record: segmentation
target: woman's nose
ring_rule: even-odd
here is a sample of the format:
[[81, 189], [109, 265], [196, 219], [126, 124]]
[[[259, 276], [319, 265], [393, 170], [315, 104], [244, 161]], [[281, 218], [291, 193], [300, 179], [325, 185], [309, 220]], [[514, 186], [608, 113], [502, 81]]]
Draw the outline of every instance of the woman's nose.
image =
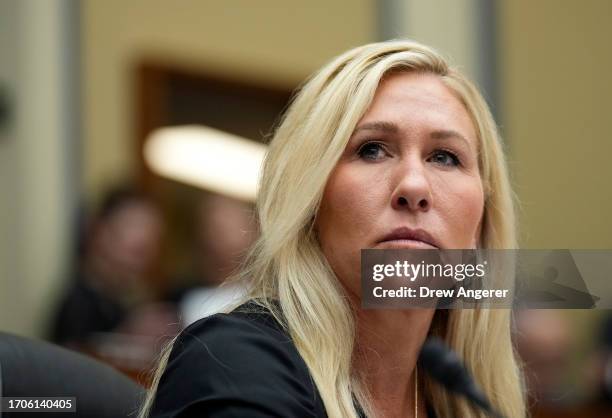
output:
[[412, 162], [404, 162], [398, 165], [396, 174], [394, 177], [396, 184], [391, 199], [392, 207], [397, 210], [406, 210], [427, 212], [432, 206], [432, 195], [430, 183], [427, 177], [423, 163], [421, 162], [412, 161]]

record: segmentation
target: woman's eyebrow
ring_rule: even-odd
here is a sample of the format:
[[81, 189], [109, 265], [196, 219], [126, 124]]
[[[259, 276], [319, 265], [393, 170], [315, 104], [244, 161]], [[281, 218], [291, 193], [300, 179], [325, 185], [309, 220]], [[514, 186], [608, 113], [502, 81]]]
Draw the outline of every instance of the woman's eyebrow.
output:
[[399, 131], [398, 127], [395, 123], [384, 121], [377, 121], [365, 123], [359, 126], [354, 130], [354, 134], [362, 130], [374, 130], [383, 131], [391, 133], [395, 133]]
[[[354, 131], [353, 135], [363, 130], [370, 130], [381, 131], [389, 133], [395, 133], [399, 132], [399, 127], [395, 123], [386, 121], [376, 121], [372, 122], [368, 122], [358, 126]], [[470, 148], [472, 146], [469, 140], [463, 135], [457, 131], [453, 130], [434, 130], [429, 134], [430, 138], [436, 140], [453, 139], [453, 138], [461, 140]]]
[[430, 133], [430, 138], [433, 139], [440, 139], [440, 140], [456, 138], [464, 142], [469, 147], [471, 147], [470, 141], [463, 135], [458, 132], [454, 130], [435, 130]]

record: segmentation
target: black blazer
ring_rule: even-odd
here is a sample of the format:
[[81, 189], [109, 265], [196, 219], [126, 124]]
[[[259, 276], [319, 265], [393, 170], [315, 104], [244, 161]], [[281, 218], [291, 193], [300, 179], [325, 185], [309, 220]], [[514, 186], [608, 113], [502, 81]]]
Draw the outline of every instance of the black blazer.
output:
[[[271, 417], [294, 418], [326, 418], [327, 414], [322, 401], [305, 363], [288, 334], [270, 313], [252, 302], [248, 302], [228, 314], [216, 314], [193, 323], [179, 335], [172, 349], [166, 369], [161, 377], [149, 418], [200, 418], [204, 417], [221, 418], [256, 418]], [[360, 418], [366, 418], [358, 402], [354, 400]], [[435, 413], [428, 403], [426, 416], [435, 418]]]
[[201, 319], [188, 327], [178, 336], [170, 355], [167, 367], [161, 378], [150, 414], [151, 418], [205, 417], [224, 418], [234, 417], [238, 418], [283, 417], [316, 418], [327, 417], [323, 403], [306, 365], [289, 336], [267, 310], [250, 302], [227, 314], [217, 314]]

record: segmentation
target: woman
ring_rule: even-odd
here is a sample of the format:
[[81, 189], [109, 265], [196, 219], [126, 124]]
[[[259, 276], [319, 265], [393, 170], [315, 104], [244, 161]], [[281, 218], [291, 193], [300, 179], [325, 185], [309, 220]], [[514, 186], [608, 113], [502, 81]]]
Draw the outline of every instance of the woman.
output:
[[438, 335], [460, 355], [493, 404], [505, 417], [524, 417], [520, 372], [516, 363], [510, 337], [510, 312], [506, 310], [361, 310], [360, 305], [360, 248], [514, 248], [516, 244], [512, 194], [498, 134], [485, 102], [473, 86], [434, 51], [413, 41], [393, 41], [366, 45], [344, 53], [325, 66], [301, 88], [272, 139], [266, 159], [257, 204], [261, 235], [239, 276], [253, 283], [248, 302], [229, 314], [219, 314], [199, 321], [179, 336], [158, 374], [157, 390], [146, 403], [153, 417], [203, 416], [390, 417], [482, 417], [463, 400], [432, 384], [415, 366], [420, 347], [428, 334]]

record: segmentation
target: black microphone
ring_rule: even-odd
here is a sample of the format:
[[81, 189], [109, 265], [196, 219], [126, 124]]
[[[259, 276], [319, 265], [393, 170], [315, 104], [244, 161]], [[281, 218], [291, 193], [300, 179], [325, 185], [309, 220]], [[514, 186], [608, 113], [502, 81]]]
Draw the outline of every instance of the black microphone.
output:
[[491, 416], [497, 418], [505, 418], [500, 413], [494, 410], [486, 396], [478, 387], [467, 369], [465, 368], [457, 354], [449, 349], [439, 338], [431, 337], [427, 339], [422, 348], [419, 357], [419, 362], [424, 370], [435, 380], [448, 390], [464, 396]]

